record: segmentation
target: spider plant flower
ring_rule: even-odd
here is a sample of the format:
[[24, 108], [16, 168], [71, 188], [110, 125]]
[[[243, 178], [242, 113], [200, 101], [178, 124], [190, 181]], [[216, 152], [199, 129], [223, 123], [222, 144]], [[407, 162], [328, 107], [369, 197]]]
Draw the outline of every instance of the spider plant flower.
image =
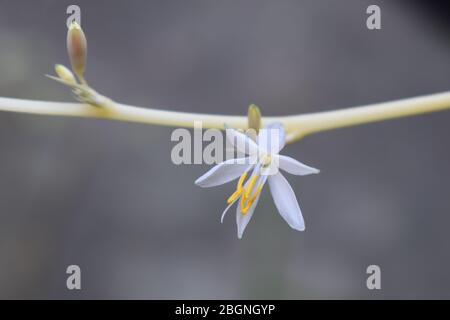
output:
[[255, 210], [265, 183], [268, 182], [274, 203], [280, 214], [291, 228], [301, 231], [305, 229], [304, 221], [295, 193], [279, 169], [295, 175], [302, 175], [316, 174], [320, 171], [308, 166], [290, 157], [278, 154], [285, 144], [285, 132], [283, 126], [279, 123], [275, 123], [260, 130], [255, 142], [246, 135], [234, 129], [226, 129], [226, 135], [235, 149], [244, 153], [245, 157], [229, 159], [217, 165], [194, 182], [201, 187], [214, 187], [238, 179], [236, 189], [227, 200], [228, 205], [224, 211], [221, 218], [222, 222], [229, 209], [237, 202], [236, 218], [238, 238], [242, 238], [243, 233]]

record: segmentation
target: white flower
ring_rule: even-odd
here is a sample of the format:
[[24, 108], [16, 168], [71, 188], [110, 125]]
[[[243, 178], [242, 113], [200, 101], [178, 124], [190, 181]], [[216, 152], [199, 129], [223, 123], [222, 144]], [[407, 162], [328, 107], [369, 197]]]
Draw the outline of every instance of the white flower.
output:
[[[246, 135], [234, 129], [227, 129], [227, 137], [238, 151], [249, 156], [227, 160], [217, 165], [194, 182], [201, 187], [211, 187], [223, 184], [239, 178], [236, 190], [227, 200], [228, 205], [222, 215], [222, 222], [227, 211], [234, 203], [238, 201], [236, 216], [238, 238], [241, 238], [246, 227], [252, 216], [259, 199], [264, 184], [268, 181], [273, 200], [280, 214], [291, 227], [300, 231], [304, 230], [305, 226], [301, 211], [294, 192], [285, 177], [279, 172], [278, 168], [295, 175], [301, 175], [318, 174], [319, 170], [303, 164], [292, 158], [278, 154], [285, 144], [285, 134], [283, 126], [277, 122], [259, 131], [256, 143]], [[252, 170], [250, 177], [245, 181], [250, 170]]]

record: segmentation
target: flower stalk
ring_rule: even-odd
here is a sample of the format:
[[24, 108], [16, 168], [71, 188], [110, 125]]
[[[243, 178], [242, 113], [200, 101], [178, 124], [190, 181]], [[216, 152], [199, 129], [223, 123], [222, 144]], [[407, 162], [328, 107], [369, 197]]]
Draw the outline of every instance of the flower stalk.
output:
[[[178, 127], [194, 128], [194, 121], [202, 121], [203, 128], [211, 128], [224, 129], [224, 123], [238, 129], [248, 129], [248, 116], [234, 116], [190, 113], [144, 108], [118, 103], [108, 99], [104, 101], [105, 108], [98, 108], [87, 103], [73, 103], [27, 100], [0, 97], [0, 111], [47, 115], [106, 119]], [[337, 110], [298, 115], [275, 117], [262, 117], [262, 125], [274, 122], [282, 123], [286, 131], [286, 143], [291, 143], [313, 133], [368, 123], [450, 109], [450, 91], [446, 92], [362, 106]]]
[[[84, 75], [86, 69], [87, 51], [87, 41], [81, 26], [74, 22], [70, 25], [67, 35], [67, 50], [73, 73], [63, 65], [56, 65], [55, 70], [57, 77], [48, 76], [52, 79], [65, 85], [71, 89], [79, 103], [72, 103], [26, 100], [0, 97], [0, 111], [47, 115], [76, 117], [97, 118], [178, 127], [194, 127], [195, 122], [201, 121], [203, 128], [211, 128], [224, 129], [225, 123], [232, 128], [253, 131], [256, 135], [260, 128], [274, 122], [278, 122], [283, 125], [286, 135], [286, 143], [291, 143], [313, 133], [344, 127], [443, 110], [450, 109], [450, 91], [417, 97], [339, 110], [279, 117], [262, 117], [259, 108], [255, 105], [250, 105], [247, 116], [235, 116], [187, 113], [137, 107], [118, 103], [100, 94], [87, 84]], [[79, 81], [79, 84], [75, 78], [74, 73]]]

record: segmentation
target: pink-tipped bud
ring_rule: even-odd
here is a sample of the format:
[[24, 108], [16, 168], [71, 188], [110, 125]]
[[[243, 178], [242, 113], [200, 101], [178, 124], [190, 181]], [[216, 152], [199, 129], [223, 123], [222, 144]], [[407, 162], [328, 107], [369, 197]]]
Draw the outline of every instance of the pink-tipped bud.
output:
[[73, 21], [70, 25], [68, 30], [67, 39], [67, 49], [73, 72], [75, 73], [80, 80], [84, 80], [84, 74], [86, 66], [87, 52], [87, 41], [83, 31], [80, 26], [77, 22]]

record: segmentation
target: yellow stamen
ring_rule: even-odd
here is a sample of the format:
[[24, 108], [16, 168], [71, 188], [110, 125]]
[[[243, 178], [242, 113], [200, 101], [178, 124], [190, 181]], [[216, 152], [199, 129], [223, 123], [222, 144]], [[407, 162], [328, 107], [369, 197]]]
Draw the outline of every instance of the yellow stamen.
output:
[[227, 200], [227, 204], [229, 204], [235, 200], [243, 191], [243, 190], [242, 186], [245, 179], [247, 175], [247, 172], [240, 177], [240, 178], [237, 184], [236, 190]]
[[246, 207], [245, 206], [246, 197], [245, 190], [242, 194], [240, 201], [241, 210], [242, 210]]
[[245, 199], [243, 198], [247, 198], [249, 197], [244, 197], [244, 195], [242, 196], [241, 201], [241, 210], [243, 215], [245, 215], [252, 205], [260, 193], [262, 189], [263, 185], [262, 183], [259, 183], [256, 189], [256, 190], [247, 201], [247, 205], [245, 205]]
[[245, 172], [240, 178], [237, 185], [237, 189], [242, 189], [242, 186], [245, 179], [247, 175], [247, 172]]
[[242, 192], [242, 188], [241, 190], [236, 190], [227, 200], [227, 204], [229, 204], [233, 202]]
[[247, 198], [249, 197], [251, 192], [258, 177], [259, 176], [255, 175], [251, 177], [249, 183], [245, 189], [245, 197]]
[[248, 182], [247, 186], [243, 188], [243, 184], [247, 176], [247, 173], [244, 173], [239, 179], [235, 192], [227, 199], [227, 204], [229, 204], [236, 200], [239, 196], [241, 197], [240, 201], [241, 211], [244, 216], [248, 211], [262, 190], [263, 184], [259, 183], [255, 191], [252, 194], [252, 191], [258, 178], [258, 175], [253, 175]]
[[[247, 208], [246, 207], [245, 202], [249, 197], [251, 192], [258, 177], [257, 175], [253, 175], [250, 179], [247, 186], [242, 190], [241, 203], [241, 209]], [[248, 208], [247, 209], [248, 211]]]

